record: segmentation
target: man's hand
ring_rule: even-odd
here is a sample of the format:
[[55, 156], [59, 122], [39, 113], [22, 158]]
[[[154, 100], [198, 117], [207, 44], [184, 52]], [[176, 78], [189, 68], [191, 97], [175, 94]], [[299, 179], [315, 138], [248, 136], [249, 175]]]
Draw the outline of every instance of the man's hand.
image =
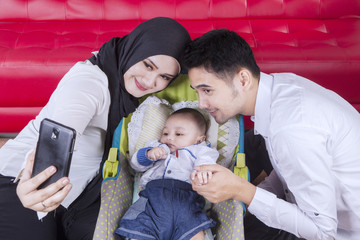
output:
[[194, 170], [191, 174], [191, 176], [190, 176], [192, 181], [194, 181], [196, 177], [197, 179], [197, 183], [201, 185], [206, 184], [207, 184], [207, 183], [212, 177], [212, 172], [210, 171], [198, 171]]
[[256, 191], [256, 187], [244, 179], [236, 175], [228, 169], [217, 164], [213, 165], [205, 165], [198, 167], [193, 168], [197, 171], [204, 172], [212, 171], [212, 177], [206, 185], [200, 183], [199, 178], [194, 178], [192, 182], [192, 186], [193, 190], [197, 192], [203, 196], [211, 202], [218, 203], [229, 199], [233, 199], [241, 201], [248, 205], [249, 205], [252, 200], [254, 196]]

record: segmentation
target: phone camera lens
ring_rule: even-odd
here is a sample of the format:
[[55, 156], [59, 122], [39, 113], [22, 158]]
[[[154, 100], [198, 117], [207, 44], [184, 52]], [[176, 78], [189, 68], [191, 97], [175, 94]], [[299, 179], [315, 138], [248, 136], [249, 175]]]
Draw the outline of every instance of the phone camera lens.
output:
[[60, 130], [56, 128], [53, 128], [52, 136], [50, 137], [54, 140], [57, 140], [60, 132]]

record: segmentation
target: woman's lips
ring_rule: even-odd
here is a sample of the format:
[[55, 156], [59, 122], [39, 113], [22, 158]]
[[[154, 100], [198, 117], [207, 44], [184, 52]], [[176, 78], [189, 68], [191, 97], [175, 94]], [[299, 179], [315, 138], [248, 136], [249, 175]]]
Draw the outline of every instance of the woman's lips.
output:
[[142, 86], [137, 80], [135, 77], [134, 81], [135, 79], [135, 83], [138, 89], [140, 89], [142, 91], [146, 91], [147, 89]]

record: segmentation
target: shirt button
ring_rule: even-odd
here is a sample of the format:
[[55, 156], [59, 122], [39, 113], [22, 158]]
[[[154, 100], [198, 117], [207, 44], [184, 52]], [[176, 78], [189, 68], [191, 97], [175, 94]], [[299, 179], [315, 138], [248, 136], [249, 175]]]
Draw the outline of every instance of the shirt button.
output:
[[171, 170], [168, 170], [167, 173], [170, 174], [171, 172]]

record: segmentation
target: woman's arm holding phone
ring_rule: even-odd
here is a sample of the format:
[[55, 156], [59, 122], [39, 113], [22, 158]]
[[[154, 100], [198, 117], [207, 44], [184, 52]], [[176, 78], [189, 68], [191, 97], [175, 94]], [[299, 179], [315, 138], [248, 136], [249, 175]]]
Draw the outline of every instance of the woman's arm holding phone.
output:
[[42, 172], [35, 176], [36, 177], [31, 178], [34, 161], [35, 151], [29, 155], [19, 183], [17, 189], [17, 194], [24, 207], [31, 209], [35, 211], [45, 212], [49, 212], [55, 210], [61, 203], [70, 191], [72, 186], [68, 178], [64, 177], [60, 179], [56, 182], [43, 189], [37, 189], [42, 183], [56, 172], [56, 168], [52, 166], [46, 169]]

